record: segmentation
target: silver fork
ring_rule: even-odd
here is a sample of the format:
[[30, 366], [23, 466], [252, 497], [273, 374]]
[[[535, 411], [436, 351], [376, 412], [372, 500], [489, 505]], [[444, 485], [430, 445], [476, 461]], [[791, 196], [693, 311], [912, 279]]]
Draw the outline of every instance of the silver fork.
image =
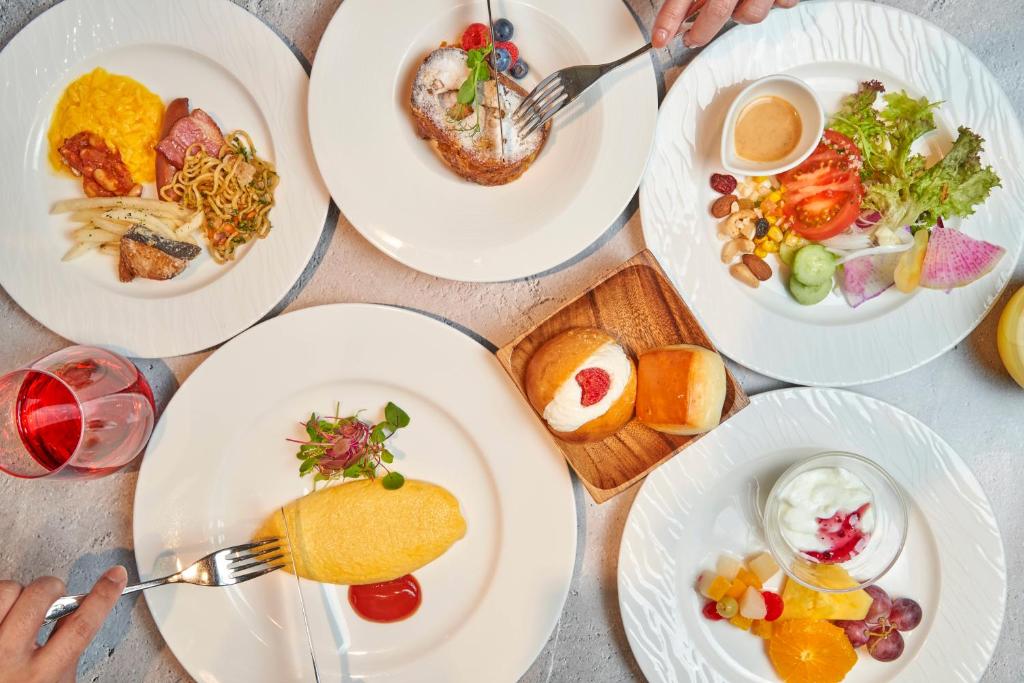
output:
[[[648, 44], [615, 61], [599, 65], [583, 65], [565, 68], [551, 74], [540, 82], [522, 102], [512, 114], [512, 125], [519, 130], [521, 139], [527, 137], [581, 95], [606, 74], [652, 49], [652, 43]], [[694, 0], [689, 7], [684, 24], [692, 22], [708, 0]]]
[[[225, 586], [237, 584], [266, 574], [286, 566], [284, 550], [280, 538], [271, 538], [219, 550], [204, 557], [178, 573], [126, 587], [121, 595], [128, 594], [154, 587], [174, 583], [185, 583], [203, 586]], [[51, 605], [45, 616], [44, 624], [48, 624], [66, 616], [77, 610], [86, 595], [69, 595], [60, 598]]]

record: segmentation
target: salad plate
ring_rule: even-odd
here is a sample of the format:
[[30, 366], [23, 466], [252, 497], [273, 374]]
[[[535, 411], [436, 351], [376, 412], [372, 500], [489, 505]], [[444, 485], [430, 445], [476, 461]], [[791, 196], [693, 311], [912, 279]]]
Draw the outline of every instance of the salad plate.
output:
[[[0, 201], [5, 211], [0, 227], [0, 284], [27, 313], [58, 334], [79, 343], [104, 345], [134, 357], [165, 357], [195, 352], [216, 345], [256, 322], [282, 300], [302, 272], [319, 241], [330, 199], [318, 174], [307, 137], [303, 101], [309, 84], [305, 70], [284, 42], [263, 22], [228, 0], [175, 3], [69, 0], [47, 10], [16, 35], [0, 54], [0, 80], [9, 85], [5, 105], [6, 133], [0, 141]], [[66, 215], [51, 214], [60, 200], [84, 203], [82, 179], [57, 169], [48, 136], [67, 87], [105, 72], [107, 80], [129, 81], [156, 100], [156, 123], [171, 99], [182, 96], [209, 111], [226, 133], [234, 129], [247, 130], [280, 179], [269, 215], [274, 227], [262, 241], [239, 248], [238, 257], [221, 264], [206, 252], [176, 279], [118, 281], [117, 259], [95, 251], [67, 261], [71, 225]], [[90, 118], [122, 127], [134, 126], [142, 112], [116, 103], [110, 107], [124, 118], [95, 114]], [[154, 184], [136, 175], [145, 202], [157, 202]], [[185, 246], [204, 253], [206, 243]], [[151, 157], [154, 139], [142, 144]], [[153, 176], [152, 160], [140, 169]]]
[[[988, 69], [957, 40], [918, 17], [884, 5], [846, 1], [802, 4], [792, 10], [773, 12], [756, 30], [739, 26], [712, 43], [685, 69], [663, 102], [651, 160], [641, 186], [640, 205], [646, 241], [722, 353], [753, 370], [781, 380], [808, 385], [847, 386], [882, 380], [918, 367], [956, 345], [982, 320], [1009, 280], [1024, 244], [1024, 233], [1016, 229], [1018, 209], [1024, 199], [1024, 135], [1012, 107]], [[941, 236], [969, 240], [997, 257], [980, 267], [981, 257], [963, 247], [944, 258], [978, 267], [946, 286], [937, 278], [905, 293], [892, 285], [893, 265], [902, 254], [891, 255], [887, 281], [858, 297], [822, 281], [811, 299], [805, 286], [798, 297], [782, 252], [783, 238], [742, 258], [744, 265], [728, 267], [719, 228], [716, 200], [731, 193], [742, 196], [751, 183], [778, 190], [778, 179], [740, 179], [739, 189], [724, 184], [722, 194], [712, 188], [711, 175], [723, 173], [720, 149], [725, 115], [735, 97], [750, 83], [775, 73], [798, 79], [811, 88], [825, 109], [827, 129], [842, 104], [866, 82], [880, 81], [889, 97], [905, 92], [910, 100], [925, 98], [934, 105], [914, 119], [899, 110], [887, 125], [913, 127], [933, 119], [913, 145], [912, 156], [930, 166], [947, 157], [962, 125], [985, 140], [979, 163], [973, 154], [964, 155], [980, 174], [994, 174], [1002, 184], [974, 194], [968, 204], [974, 215], [941, 217], [919, 208], [906, 220], [894, 209], [888, 212], [903, 249], [913, 241], [904, 224], [931, 229], [938, 217], [946, 219]], [[863, 217], [879, 220], [871, 206], [874, 178], [865, 159], [860, 202]], [[758, 283], [748, 276], [745, 283], [732, 272], [755, 259], [770, 265]], [[857, 236], [870, 248], [881, 233], [870, 226]], [[844, 286], [855, 271], [847, 265], [836, 272], [837, 283]], [[956, 180], [937, 186], [936, 197], [957, 189]], [[914, 188], [899, 200], [910, 204], [919, 200]], [[880, 95], [874, 107], [880, 110], [889, 102]], [[937, 254], [943, 240], [933, 239]]]
[[[468, 281], [500, 281], [525, 277], [554, 268], [582, 252], [609, 228], [633, 196], [647, 161], [657, 113], [657, 86], [650, 57], [639, 58], [610, 74], [554, 120], [546, 144], [521, 177], [501, 185], [479, 185], [456, 175], [420, 135], [409, 99], [421, 64], [442, 43], [457, 46], [468, 25], [487, 21], [487, 5], [481, 1], [459, 4], [438, 0], [409, 3], [349, 0], [342, 4], [324, 34], [312, 71], [309, 98], [309, 126], [317, 161], [327, 186], [344, 215], [363, 236], [383, 252], [410, 267], [443, 278]], [[589, 3], [585, 12], [573, 0], [558, 0], [538, 5], [526, 2], [494, 2], [494, 18], [512, 21], [519, 57], [529, 64], [529, 74], [514, 83], [528, 92], [546, 75], [569, 65], [606, 63], [629, 53], [647, 42], [626, 6], [617, 0]]]
[[895, 680], [926, 683], [939, 680], [980, 681], [996, 646], [1005, 611], [1007, 575], [1002, 541], [990, 504], [969, 468], [947, 443], [917, 419], [882, 401], [842, 390], [806, 388], [781, 390], [751, 397], [751, 405], [687, 450], [686, 456], [669, 461], [646, 479], [630, 510], [621, 543], [618, 567], [619, 604], [629, 643], [649, 681], [779, 681], [762, 640], [723, 621], [711, 621], [700, 613], [704, 602], [695, 589], [698, 576], [724, 552], [746, 556], [767, 549], [759, 514], [775, 481], [793, 464], [824, 451], [851, 451], [879, 465], [898, 483], [907, 504], [909, 522], [902, 554], [879, 584], [892, 595], [910, 596], [921, 605], [922, 623], [904, 635], [905, 649], [896, 661], [878, 662], [862, 653], [844, 680], [852, 682]]
[[[312, 411], [332, 415], [337, 402], [346, 415], [365, 409], [366, 418], [376, 420], [387, 402], [399, 404], [412, 420], [388, 446], [402, 474], [443, 487], [456, 498], [465, 519], [466, 533], [442, 557], [415, 572], [423, 593], [420, 608], [406, 620], [381, 625], [357, 617], [345, 595], [346, 586], [300, 580], [283, 571], [218, 591], [188, 586], [147, 592], [146, 598], [160, 632], [181, 663], [198, 681], [312, 681], [310, 647], [322, 680], [454, 681], [515, 680], [533, 663], [557, 622], [573, 572], [576, 544], [575, 501], [567, 467], [487, 349], [454, 328], [415, 312], [382, 306], [342, 304], [305, 309], [264, 322], [224, 345], [194, 372], [175, 395], [158, 423], [142, 464], [135, 496], [134, 537], [139, 576], [147, 578], [188, 563], [214, 549], [248, 541], [269, 513], [313, 488], [309, 477], [300, 480], [295, 444], [285, 439], [305, 435], [300, 424]], [[374, 519], [351, 519], [349, 524], [373, 531]], [[302, 624], [305, 611], [310, 627], [309, 644]]]

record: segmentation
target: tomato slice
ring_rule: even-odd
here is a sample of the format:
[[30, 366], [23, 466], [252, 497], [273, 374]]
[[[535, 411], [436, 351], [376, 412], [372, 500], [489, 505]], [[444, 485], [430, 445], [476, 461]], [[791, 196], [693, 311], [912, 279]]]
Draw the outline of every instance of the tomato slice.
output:
[[851, 139], [833, 130], [826, 130], [822, 140], [812, 154], [798, 166], [779, 175], [778, 179], [785, 189], [785, 215], [792, 219], [793, 229], [808, 240], [824, 240], [847, 229], [859, 215], [863, 189], [859, 175], [862, 162], [861, 153]]

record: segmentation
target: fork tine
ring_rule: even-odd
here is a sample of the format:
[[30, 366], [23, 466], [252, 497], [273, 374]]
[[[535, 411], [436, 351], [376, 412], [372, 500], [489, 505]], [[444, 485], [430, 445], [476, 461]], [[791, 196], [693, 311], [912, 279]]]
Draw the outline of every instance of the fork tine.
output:
[[560, 72], [556, 71], [541, 81], [521, 103], [513, 113], [513, 117], [516, 117], [525, 107], [529, 108], [545, 90], [552, 81], [558, 79], [560, 85], [561, 81]]
[[228, 559], [237, 559], [238, 555], [231, 557], [231, 555], [258, 548], [273, 543], [280, 543], [282, 539], [274, 537], [236, 546], [226, 549], [228, 552]]
[[541, 118], [548, 108], [548, 107], [562, 96], [567, 94], [565, 88], [556, 86], [539, 101], [523, 116], [518, 121], [512, 120], [515, 126], [521, 129], [529, 126], [533, 120]]
[[533, 131], [542, 126], [563, 108], [568, 98], [566, 100], [562, 101], [556, 106], [554, 107], [540, 119], [540, 121], [536, 122], [519, 137], [524, 138], [528, 137]]
[[283, 552], [271, 557], [262, 557], [250, 563], [238, 566], [233, 565], [229, 565], [229, 569], [234, 573], [237, 574], [251, 568], [263, 566], [267, 565], [277, 560], [284, 558], [285, 554]]
[[287, 563], [280, 563], [278, 564], [269, 566], [259, 571], [250, 572], [242, 575], [237, 575], [233, 577], [234, 582], [237, 583], [243, 582], [269, 573], [285, 567]]
[[282, 545], [265, 547], [252, 552], [247, 552], [232, 558], [226, 558], [228, 561], [228, 566], [235, 565], [240, 562], [250, 561], [264, 558], [272, 553], [283, 552], [286, 550]]

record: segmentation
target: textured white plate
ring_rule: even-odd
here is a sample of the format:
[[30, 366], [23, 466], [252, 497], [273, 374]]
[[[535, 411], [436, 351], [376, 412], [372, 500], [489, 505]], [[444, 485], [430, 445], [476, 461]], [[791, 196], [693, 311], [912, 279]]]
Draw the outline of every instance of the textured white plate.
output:
[[694, 587], [699, 571], [711, 568], [724, 551], [744, 556], [765, 548], [757, 515], [774, 480], [793, 462], [826, 450], [852, 451], [876, 461], [902, 485], [910, 506], [908, 541], [899, 562], [878, 584], [895, 596], [912, 597], [922, 605], [924, 617], [920, 627], [905, 635], [906, 649], [898, 661], [884, 665], [863, 654], [845, 681], [856, 683], [894, 680], [925, 683], [980, 680], [996, 645], [1006, 605], [1006, 570], [1002, 542], [990, 504], [970, 470], [948, 444], [921, 422], [889, 404], [851, 392], [822, 389], [789, 389], [753, 396], [748, 407], [648, 477], [635, 500], [624, 530], [618, 565], [619, 604], [630, 646], [651, 683], [671, 681], [777, 681], [761, 639], [721, 622], [710, 622], [699, 613], [704, 603]]
[[[309, 80], [291, 50], [262, 22], [228, 0], [201, 0], [185, 3], [126, 0], [67, 0], [45, 12], [16, 36], [0, 54], [0, 82], [4, 82], [4, 135], [0, 137], [0, 244], [0, 283], [24, 310], [53, 331], [78, 343], [107, 345], [131, 356], [154, 357], [190, 353], [218, 344], [255, 322], [279, 302], [298, 278], [317, 245], [330, 200], [316, 169], [306, 131], [304, 102]], [[241, 127], [251, 133], [259, 153], [275, 163], [281, 176], [269, 237], [250, 246], [232, 265], [218, 266], [204, 250], [183, 274], [167, 282], [139, 280], [126, 284], [117, 281], [116, 259], [96, 252], [69, 263], [61, 263], [73, 225], [66, 215], [49, 216], [49, 209], [56, 200], [83, 196], [80, 181], [50, 169], [46, 136], [54, 106], [69, 82], [98, 66], [137, 79], [166, 102], [187, 95], [192, 105], [208, 111], [226, 131]], [[143, 193], [154, 198], [155, 190], [151, 183]]]
[[[346, 587], [302, 581], [322, 681], [514, 681], [530, 666], [549, 636], [561, 612], [573, 570], [576, 542], [575, 506], [567, 466], [489, 351], [452, 327], [408, 310], [368, 305], [333, 305], [302, 310], [267, 321], [232, 340], [201, 365], [180, 388], [159, 421], [141, 467], [135, 498], [134, 525], [135, 554], [141, 578], [176, 570], [214, 549], [245, 541], [276, 507], [303, 494], [308, 484], [298, 478], [295, 446], [284, 439], [303, 436], [298, 422], [312, 411], [367, 409], [369, 419], [379, 419], [386, 401], [393, 400], [411, 415], [411, 425], [395, 437], [396, 467], [407, 477], [429, 480], [447, 488], [459, 499], [468, 527], [467, 535], [437, 560], [415, 573], [423, 588], [423, 605], [410, 619], [391, 625], [372, 624], [355, 616], [348, 605]], [[278, 683], [313, 680], [293, 575], [278, 572], [225, 590], [185, 586], [153, 590], [145, 595], [160, 631], [186, 670], [203, 683], [236, 681]], [[352, 520], [353, 524], [373, 526], [373, 520]]]
[[[954, 37], [910, 14], [882, 5], [857, 2], [807, 2], [792, 10], [773, 12], [761, 26], [735, 28], [710, 46], [683, 71], [662, 105], [652, 158], [641, 187], [640, 204], [646, 241], [721, 351], [749, 368], [772, 377], [801, 384], [841, 386], [881, 380], [915, 368], [948, 350], [973, 330], [999, 296], [1012, 273], [1024, 243], [1019, 217], [1024, 198], [1024, 137], [1012, 107], [987, 68]], [[923, 151], [934, 153], [947, 149], [959, 125], [967, 125], [987, 139], [984, 161], [995, 167], [1004, 185], [962, 227], [968, 234], [1003, 246], [1008, 251], [994, 271], [970, 286], [948, 293], [920, 289], [910, 297], [892, 290], [852, 310], [837, 293], [817, 306], [802, 307], [792, 299], [777, 276], [755, 291], [734, 280], [720, 261], [715, 222], [707, 210], [715, 195], [709, 185], [709, 174], [720, 171], [719, 148], [722, 120], [732, 98], [750, 81], [770, 73], [787, 73], [807, 81], [818, 93], [827, 111], [832, 111], [842, 95], [854, 91], [859, 81], [878, 77], [889, 88], [944, 101], [936, 116], [939, 129], [923, 141]]]
[[[650, 57], [641, 57], [608, 77], [555, 119], [548, 145], [522, 177], [499, 188], [479, 186], [454, 175], [415, 132], [409, 105], [411, 83], [423, 58], [442, 41], [458, 41], [467, 24], [488, 20], [484, 2], [453, 3], [448, 0], [345, 0], [331, 21], [318, 48], [310, 83], [309, 120], [316, 158], [330, 192], [348, 219], [376, 247], [408, 266], [437, 276], [467, 281], [498, 281], [528, 276], [554, 267], [575, 256], [602, 235], [633, 196], [647, 161], [657, 113], [657, 89]], [[607, 62], [622, 57], [646, 42], [625, 4], [618, 0], [595, 0], [583, 6], [576, 0], [550, 0], [540, 3], [495, 0], [493, 18], [507, 17], [515, 24], [514, 40], [532, 70], [522, 84], [528, 91], [550, 72], [570, 65]]]

